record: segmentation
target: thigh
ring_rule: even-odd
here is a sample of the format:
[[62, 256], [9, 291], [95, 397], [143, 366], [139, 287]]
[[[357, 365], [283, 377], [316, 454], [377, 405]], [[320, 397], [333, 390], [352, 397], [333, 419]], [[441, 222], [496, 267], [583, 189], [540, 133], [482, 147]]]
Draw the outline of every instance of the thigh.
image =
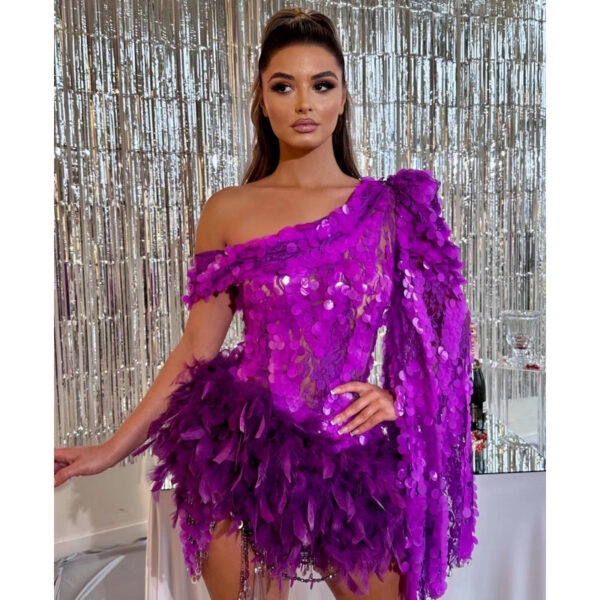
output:
[[[336, 600], [404, 600], [404, 596], [400, 591], [401, 576], [397, 568], [390, 566], [390, 570], [385, 574], [382, 582], [375, 574], [371, 574], [368, 581], [369, 587], [369, 591], [368, 595], [358, 595], [351, 591], [346, 584], [344, 580], [335, 577], [326, 581]], [[358, 587], [362, 594], [365, 592], [363, 584], [360, 575], [350, 575]]]
[[[242, 567], [242, 555], [241, 530], [238, 529], [235, 533], [228, 536], [227, 532], [232, 524], [230, 519], [218, 522], [215, 527], [204, 564], [202, 576], [210, 596], [211, 600], [237, 600], [240, 589], [240, 575]], [[284, 580], [280, 592], [279, 581], [263, 575], [266, 589], [266, 600], [287, 600], [289, 592], [289, 581]], [[252, 591], [255, 584], [254, 570], [252, 562], [254, 555], [250, 547], [248, 551], [250, 578], [250, 587]]]

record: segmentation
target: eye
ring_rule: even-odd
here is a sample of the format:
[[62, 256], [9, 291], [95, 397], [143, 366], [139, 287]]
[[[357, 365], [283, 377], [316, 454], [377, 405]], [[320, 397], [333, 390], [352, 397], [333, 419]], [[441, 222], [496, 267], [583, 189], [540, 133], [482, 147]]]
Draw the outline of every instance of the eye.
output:
[[325, 92], [336, 87], [335, 84], [334, 84], [329, 81], [322, 81], [315, 84], [316, 89], [317, 88], [322, 88], [319, 90]]
[[271, 88], [273, 91], [281, 93], [285, 93], [285, 88], [289, 88], [289, 84], [288, 84], [281, 82], [273, 85]]

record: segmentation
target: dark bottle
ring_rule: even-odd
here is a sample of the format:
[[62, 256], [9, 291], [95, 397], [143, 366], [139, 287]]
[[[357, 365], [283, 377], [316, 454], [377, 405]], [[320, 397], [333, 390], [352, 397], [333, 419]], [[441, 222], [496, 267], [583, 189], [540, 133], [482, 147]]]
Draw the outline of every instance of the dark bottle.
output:
[[480, 361], [476, 358], [473, 363], [472, 375], [473, 379], [473, 388], [470, 405], [471, 411], [471, 431], [485, 431], [485, 410], [484, 405], [486, 401], [486, 392], [484, 376]]
[[470, 404], [471, 422], [471, 439], [473, 454], [473, 472], [476, 474], [486, 473], [486, 462], [487, 432], [485, 431], [486, 423], [485, 424], [486, 416], [484, 406], [486, 399], [485, 382], [482, 368], [482, 364], [479, 358], [478, 319], [473, 319], [471, 323], [471, 342], [472, 376], [473, 387]]

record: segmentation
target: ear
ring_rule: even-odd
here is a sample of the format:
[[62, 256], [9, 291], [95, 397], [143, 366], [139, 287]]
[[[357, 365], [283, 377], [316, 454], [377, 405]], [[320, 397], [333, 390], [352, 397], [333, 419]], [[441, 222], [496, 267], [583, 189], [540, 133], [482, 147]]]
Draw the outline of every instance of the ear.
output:
[[262, 92], [262, 88], [259, 92], [259, 106], [263, 116], [267, 118], [268, 118], [268, 115], [265, 107]]
[[345, 107], [347, 96], [347, 91], [345, 86], [344, 85], [343, 94], [341, 108], [339, 115], [341, 116], [343, 113], [345, 109]]

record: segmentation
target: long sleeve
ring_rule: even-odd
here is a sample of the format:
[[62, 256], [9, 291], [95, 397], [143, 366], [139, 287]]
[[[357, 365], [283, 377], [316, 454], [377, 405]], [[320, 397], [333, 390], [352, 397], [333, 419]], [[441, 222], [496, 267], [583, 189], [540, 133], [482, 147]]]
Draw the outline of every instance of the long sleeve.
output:
[[398, 554], [404, 557], [401, 567], [407, 578], [407, 598], [441, 597], [446, 588], [446, 578], [453, 567], [463, 565], [470, 557], [477, 540], [474, 535], [477, 512], [470, 437], [470, 398], [472, 389], [470, 349], [470, 313], [461, 287], [465, 282], [461, 272], [460, 250], [450, 239], [450, 230], [441, 214], [441, 207], [437, 192], [440, 184], [426, 171], [404, 169], [386, 179], [392, 195], [396, 230], [394, 256], [395, 263], [391, 304], [387, 312], [383, 364], [383, 385], [394, 393], [398, 428], [397, 447], [402, 457], [398, 463], [397, 484], [404, 491], [406, 499], [406, 534]]

